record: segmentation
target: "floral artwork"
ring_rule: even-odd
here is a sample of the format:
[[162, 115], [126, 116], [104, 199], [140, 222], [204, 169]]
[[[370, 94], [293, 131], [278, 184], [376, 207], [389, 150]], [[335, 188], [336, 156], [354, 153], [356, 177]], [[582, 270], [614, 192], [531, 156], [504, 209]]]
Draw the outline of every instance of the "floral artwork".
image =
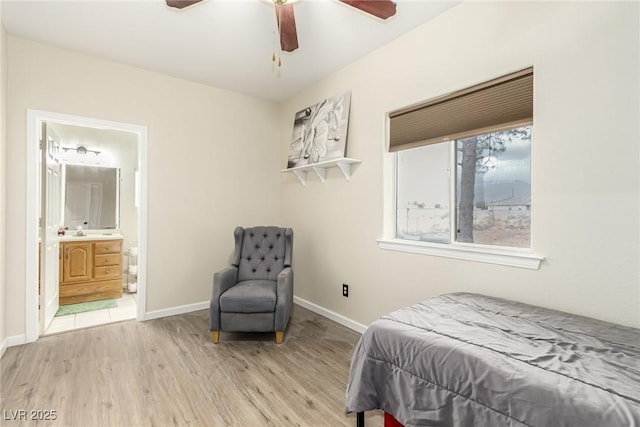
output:
[[295, 114], [295, 118], [291, 143], [289, 149], [289, 154], [287, 168], [292, 168], [345, 157], [350, 101], [351, 93], [346, 93], [337, 97], [326, 99]]

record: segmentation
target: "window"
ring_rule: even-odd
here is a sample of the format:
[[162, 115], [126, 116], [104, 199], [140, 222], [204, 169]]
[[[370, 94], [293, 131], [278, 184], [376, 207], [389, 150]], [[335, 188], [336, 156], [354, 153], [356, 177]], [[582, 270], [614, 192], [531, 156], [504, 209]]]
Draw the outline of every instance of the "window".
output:
[[396, 152], [396, 226], [395, 237], [399, 239], [444, 243], [450, 243], [451, 219], [450, 172], [451, 168], [450, 145], [446, 143], [442, 143]]
[[399, 239], [448, 244], [454, 242], [522, 248], [530, 248], [531, 222], [531, 126], [525, 126], [396, 152], [396, 226], [395, 237]]
[[[524, 70], [413, 106], [390, 113], [390, 129], [389, 150], [394, 155], [394, 222], [393, 239], [380, 241], [383, 248], [425, 253], [443, 252], [446, 256], [534, 268], [538, 268], [541, 258], [531, 255], [531, 153], [533, 113], [533, 68]], [[465, 252], [465, 256], [458, 256], [457, 252]], [[407, 246], [420, 250], [406, 250]]]

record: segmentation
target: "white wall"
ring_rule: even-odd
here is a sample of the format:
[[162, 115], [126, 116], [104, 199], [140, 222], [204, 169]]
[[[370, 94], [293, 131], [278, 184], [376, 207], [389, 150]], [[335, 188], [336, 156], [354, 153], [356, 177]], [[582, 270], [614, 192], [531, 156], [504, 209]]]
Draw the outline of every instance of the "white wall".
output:
[[273, 224], [279, 221], [279, 153], [275, 149], [279, 132], [274, 104], [266, 101], [181, 80], [17, 38], [8, 35], [7, 152], [7, 180], [12, 183], [7, 189], [7, 240], [10, 246], [7, 256], [7, 300], [13, 302], [7, 308], [7, 336], [24, 334], [25, 260], [25, 220], [26, 152], [25, 148], [26, 112], [28, 108], [148, 126], [148, 231], [147, 310], [151, 311], [209, 300], [213, 272], [227, 265], [233, 248], [233, 228], [237, 225]]
[[[295, 112], [322, 99], [352, 90], [352, 102], [347, 154], [363, 161], [348, 184], [336, 169], [330, 171], [325, 185], [312, 177], [304, 188], [292, 174], [281, 177], [283, 222], [295, 230], [296, 295], [366, 325], [383, 313], [445, 292], [468, 291], [503, 297], [640, 327], [639, 242], [640, 149], [639, 112], [639, 3], [531, 2], [466, 2], [299, 93], [281, 106], [280, 127], [284, 136], [290, 135]], [[538, 271], [381, 250], [375, 240], [383, 235], [383, 187], [389, 187], [391, 177], [383, 175], [386, 112], [494, 78], [533, 65], [535, 70], [533, 165], [533, 248], [546, 259]], [[282, 138], [280, 165], [285, 166], [289, 138]], [[341, 283], [350, 283], [350, 298], [341, 297]]]
[[6, 187], [6, 176], [5, 172], [6, 164], [6, 88], [7, 81], [6, 40], [6, 34], [2, 23], [2, 8], [0, 4], [0, 357], [2, 354], [2, 349], [5, 342], [6, 334], [5, 305], [6, 283], [6, 225], [5, 221], [6, 203], [5, 191]]

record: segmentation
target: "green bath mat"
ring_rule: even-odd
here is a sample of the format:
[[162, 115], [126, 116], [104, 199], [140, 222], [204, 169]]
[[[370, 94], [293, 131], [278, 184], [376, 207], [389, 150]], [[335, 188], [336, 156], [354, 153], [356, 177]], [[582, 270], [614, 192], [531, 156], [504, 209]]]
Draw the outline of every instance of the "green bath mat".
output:
[[60, 306], [59, 309], [55, 315], [56, 317], [80, 313], [85, 312], [98, 310], [103, 309], [113, 308], [117, 307], [117, 303], [115, 299], [105, 299], [107, 300], [102, 300], [86, 302]]

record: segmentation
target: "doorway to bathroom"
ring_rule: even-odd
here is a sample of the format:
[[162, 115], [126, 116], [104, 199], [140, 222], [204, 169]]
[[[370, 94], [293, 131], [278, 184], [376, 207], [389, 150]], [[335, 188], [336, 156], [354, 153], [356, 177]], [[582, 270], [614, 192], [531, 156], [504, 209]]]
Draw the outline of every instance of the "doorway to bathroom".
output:
[[128, 124], [33, 110], [27, 110], [27, 190], [30, 196], [27, 208], [28, 222], [37, 226], [27, 228], [27, 246], [28, 256], [26, 296], [27, 308], [27, 342], [34, 341], [39, 336], [130, 319], [143, 320], [145, 311], [146, 217], [146, 127]]

